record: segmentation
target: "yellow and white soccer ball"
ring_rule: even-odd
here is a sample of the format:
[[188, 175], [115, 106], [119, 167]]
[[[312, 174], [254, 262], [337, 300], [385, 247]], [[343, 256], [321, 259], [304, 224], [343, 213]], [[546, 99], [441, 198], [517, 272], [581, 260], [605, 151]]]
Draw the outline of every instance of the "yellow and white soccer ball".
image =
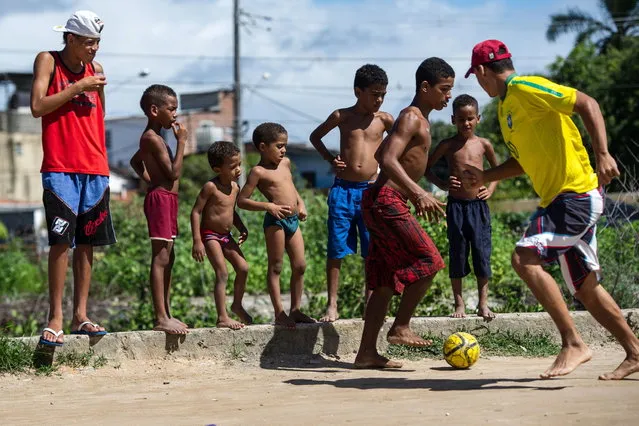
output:
[[451, 366], [457, 369], [465, 369], [470, 367], [480, 358], [480, 348], [479, 344], [474, 336], [468, 333], [462, 332], [456, 332], [448, 337], [444, 344], [443, 351], [446, 362]]

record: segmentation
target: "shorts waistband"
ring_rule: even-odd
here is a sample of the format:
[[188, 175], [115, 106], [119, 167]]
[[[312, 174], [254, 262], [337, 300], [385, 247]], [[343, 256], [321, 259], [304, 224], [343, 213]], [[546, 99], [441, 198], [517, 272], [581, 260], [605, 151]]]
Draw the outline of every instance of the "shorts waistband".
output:
[[359, 182], [351, 181], [335, 177], [334, 185], [339, 186], [345, 188], [351, 188], [364, 189], [368, 188], [371, 184], [367, 181], [361, 181]]
[[486, 202], [486, 200], [480, 199], [481, 198], [469, 199], [461, 199], [450, 196], [448, 196], [448, 202], [451, 203], [466, 204]]
[[147, 193], [156, 192], [161, 192], [171, 196], [178, 197], [178, 193], [171, 191], [170, 191], [163, 187], [159, 186], [153, 186], [155, 187], [151, 187], [147, 188]]
[[378, 186], [372, 187], [368, 189], [376, 198], [381, 197], [391, 197], [396, 198], [400, 200], [405, 203], [409, 202], [408, 201], [408, 197], [402, 193], [398, 190], [394, 188], [385, 185], [380, 187]]

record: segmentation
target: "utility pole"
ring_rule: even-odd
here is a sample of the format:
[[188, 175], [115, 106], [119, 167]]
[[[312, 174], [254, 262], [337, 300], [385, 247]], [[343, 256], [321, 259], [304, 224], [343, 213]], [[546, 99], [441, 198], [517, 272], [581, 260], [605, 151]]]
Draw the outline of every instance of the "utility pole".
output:
[[[240, 0], [234, 0], [233, 15], [234, 13], [234, 84], [233, 88], [234, 96], [234, 111], [233, 134], [233, 138], [235, 145], [239, 148], [242, 161], [246, 162], [244, 144], [242, 134], [241, 105], [241, 96], [240, 63], [240, 20], [241, 10], [239, 4]], [[243, 172], [239, 179], [239, 184], [241, 188], [244, 185], [246, 178]]]

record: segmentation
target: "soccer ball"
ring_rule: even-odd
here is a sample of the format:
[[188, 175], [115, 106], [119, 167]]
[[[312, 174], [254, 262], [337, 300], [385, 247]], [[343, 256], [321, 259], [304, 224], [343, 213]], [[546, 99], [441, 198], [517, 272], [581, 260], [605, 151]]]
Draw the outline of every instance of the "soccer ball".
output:
[[480, 357], [480, 347], [475, 337], [468, 333], [462, 332], [458, 332], [449, 336], [445, 341], [443, 351], [446, 362], [455, 369], [463, 369], [471, 367]]

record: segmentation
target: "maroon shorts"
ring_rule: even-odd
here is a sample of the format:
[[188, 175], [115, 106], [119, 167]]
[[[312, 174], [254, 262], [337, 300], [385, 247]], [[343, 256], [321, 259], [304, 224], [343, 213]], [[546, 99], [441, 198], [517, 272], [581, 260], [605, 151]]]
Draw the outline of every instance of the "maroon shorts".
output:
[[368, 288], [373, 290], [379, 287], [388, 287], [393, 288], [396, 294], [401, 294], [405, 287], [423, 278], [431, 276], [445, 267], [444, 262], [439, 252], [430, 238], [411, 213], [405, 196], [393, 188], [385, 186], [370, 188], [364, 192], [362, 200], [362, 212], [365, 224], [370, 234], [369, 254], [366, 260], [366, 272]]
[[147, 219], [150, 240], [158, 240], [172, 241], [178, 236], [178, 225], [177, 221], [178, 213], [178, 195], [161, 187], [157, 187], [148, 189], [144, 202], [144, 212]]

